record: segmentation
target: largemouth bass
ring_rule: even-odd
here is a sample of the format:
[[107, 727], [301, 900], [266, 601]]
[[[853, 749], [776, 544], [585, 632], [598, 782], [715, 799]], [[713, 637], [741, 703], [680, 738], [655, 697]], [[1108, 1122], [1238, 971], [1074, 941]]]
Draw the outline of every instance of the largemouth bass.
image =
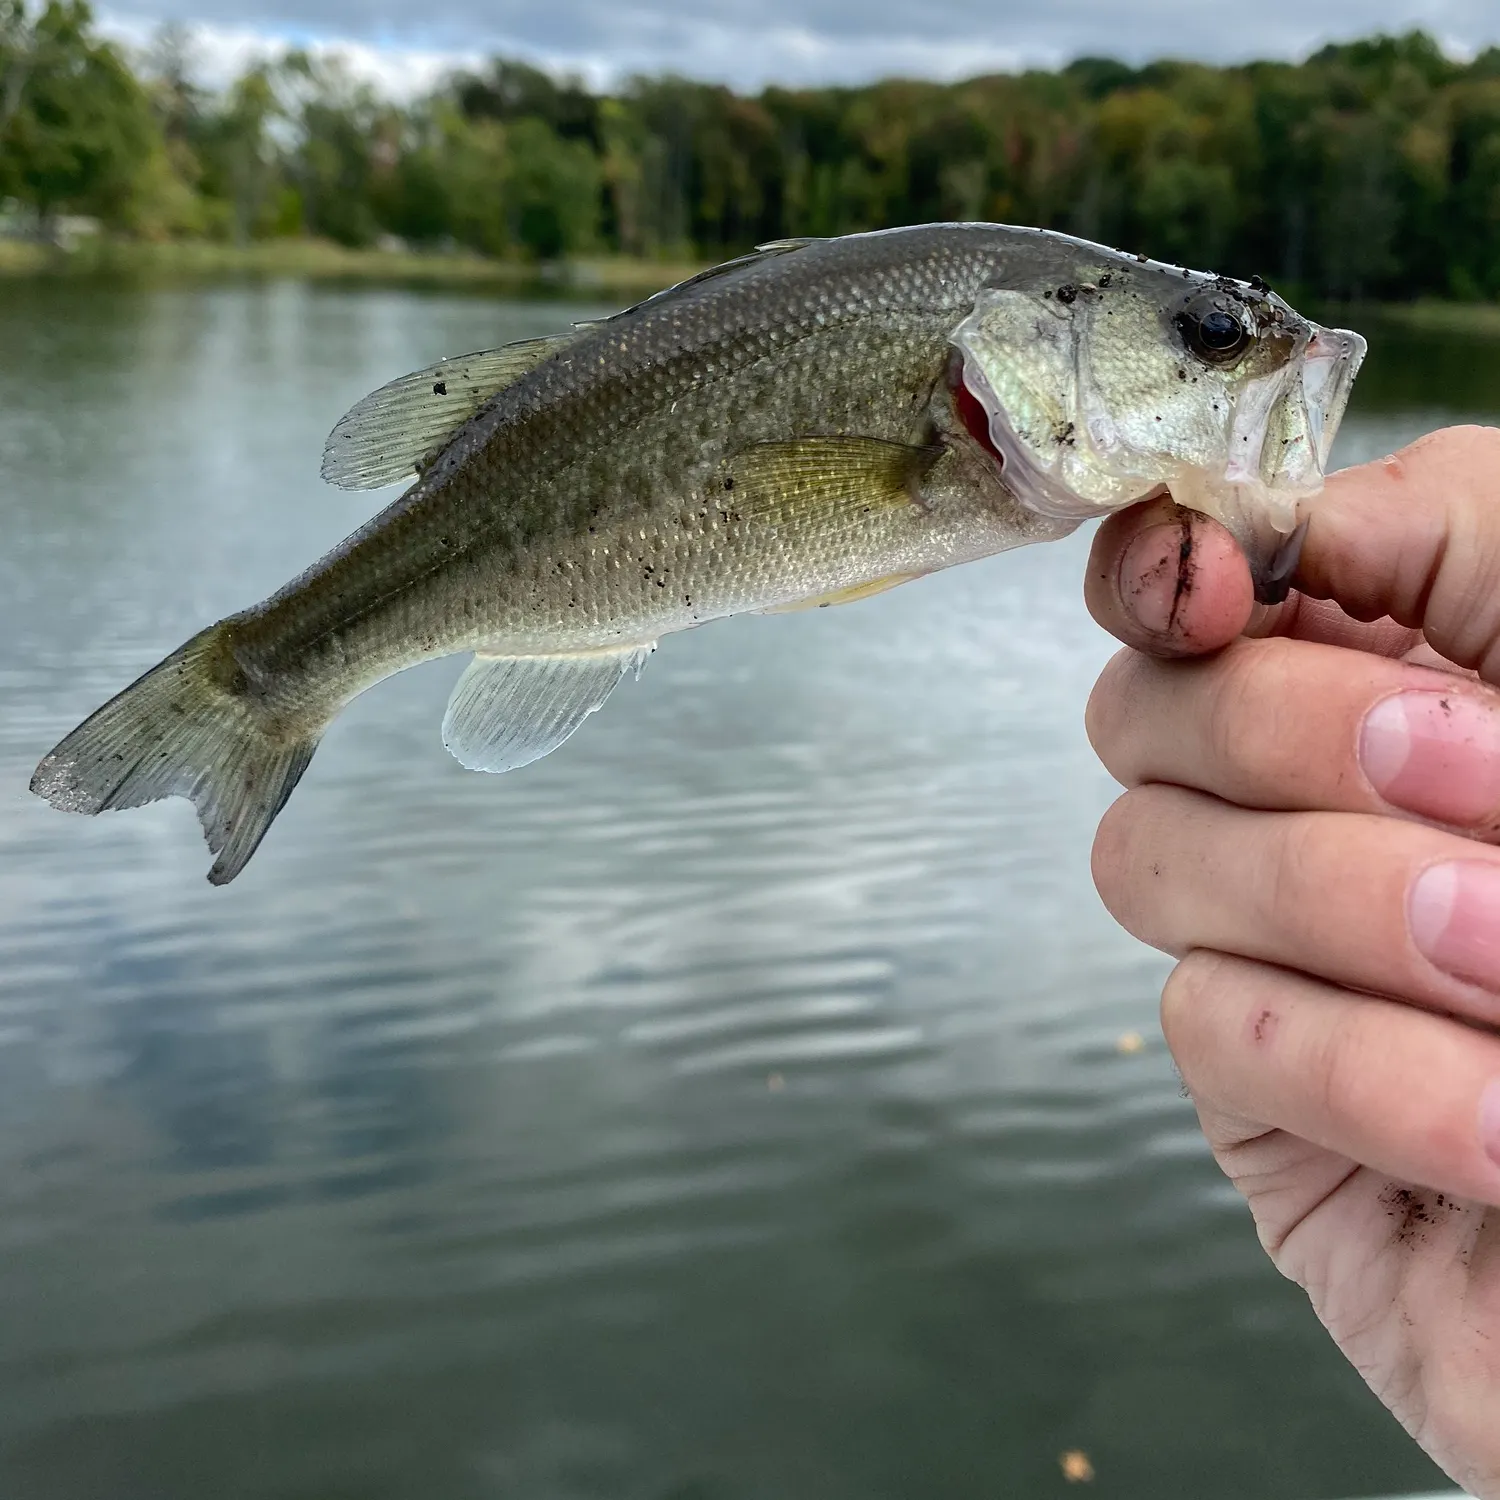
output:
[[306, 767], [326, 726], [353, 697], [383, 678], [430, 657], [473, 651], [443, 719], [444, 744], [466, 767], [493, 772], [517, 768], [557, 748], [666, 635], [732, 614], [847, 602], [971, 559], [1063, 536], [1082, 522], [1161, 491], [1226, 523], [1244, 548], [1263, 598], [1285, 593], [1308, 500], [1315, 495], [1364, 345], [1357, 335], [1308, 323], [1265, 286], [1167, 266], [1054, 233], [985, 224], [945, 224], [767, 246], [606, 319], [562, 335], [447, 360], [393, 382], [358, 403], [331, 432], [323, 476], [342, 487], [371, 488], [416, 475], [398, 500], [273, 597], [205, 629], [95, 713], [40, 762], [31, 788], [59, 808], [90, 814], [179, 794], [195, 802], [221, 885], [242, 870]]

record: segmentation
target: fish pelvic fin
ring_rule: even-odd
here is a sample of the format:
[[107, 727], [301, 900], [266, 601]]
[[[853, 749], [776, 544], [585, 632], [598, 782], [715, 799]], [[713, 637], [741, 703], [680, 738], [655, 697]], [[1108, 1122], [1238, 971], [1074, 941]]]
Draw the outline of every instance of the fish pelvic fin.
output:
[[227, 622], [222, 622], [199, 634], [95, 712], [42, 759], [31, 781], [31, 790], [61, 810], [86, 814], [138, 806], [177, 794], [193, 802], [214, 860], [207, 879], [216, 886], [229, 882], [243, 869], [298, 781], [316, 749], [323, 727], [310, 734], [271, 733], [248, 692], [247, 682], [230, 649]]

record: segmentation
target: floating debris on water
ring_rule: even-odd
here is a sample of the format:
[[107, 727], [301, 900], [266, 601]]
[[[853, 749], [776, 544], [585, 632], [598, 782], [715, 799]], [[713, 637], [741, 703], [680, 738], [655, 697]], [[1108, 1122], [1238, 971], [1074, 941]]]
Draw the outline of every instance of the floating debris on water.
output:
[[1070, 1483], [1091, 1483], [1095, 1477], [1095, 1470], [1087, 1454], [1080, 1450], [1069, 1450], [1060, 1455], [1059, 1463], [1064, 1479]]

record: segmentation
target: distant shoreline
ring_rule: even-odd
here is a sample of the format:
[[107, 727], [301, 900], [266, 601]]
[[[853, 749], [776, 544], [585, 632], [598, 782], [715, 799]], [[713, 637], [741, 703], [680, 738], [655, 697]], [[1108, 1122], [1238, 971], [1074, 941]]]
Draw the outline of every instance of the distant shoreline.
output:
[[[471, 253], [346, 247], [330, 241], [304, 238], [267, 239], [240, 246], [210, 241], [140, 241], [104, 236], [86, 238], [69, 250], [21, 240], [0, 239], [0, 281], [29, 277], [114, 276], [145, 281], [280, 278], [585, 299], [638, 299], [670, 286], [704, 269], [701, 262], [655, 261], [608, 254], [547, 264], [482, 257]], [[1333, 321], [1365, 313], [1414, 330], [1500, 337], [1500, 304], [1424, 299], [1409, 303], [1366, 303], [1347, 308], [1322, 305], [1314, 312]]]
[[1374, 304], [1380, 316], [1390, 322], [1421, 331], [1458, 333], [1487, 337], [1500, 336], [1500, 304], [1451, 301], [1425, 298], [1412, 303]]
[[267, 239], [240, 246], [210, 241], [141, 241], [102, 236], [84, 238], [67, 250], [31, 241], [0, 238], [0, 279], [108, 276], [155, 281], [225, 278], [283, 278], [508, 292], [518, 295], [558, 295], [576, 298], [643, 297], [693, 275], [704, 267], [695, 262], [661, 261], [606, 255], [545, 264], [488, 258], [469, 253], [345, 247], [329, 241], [299, 238]]

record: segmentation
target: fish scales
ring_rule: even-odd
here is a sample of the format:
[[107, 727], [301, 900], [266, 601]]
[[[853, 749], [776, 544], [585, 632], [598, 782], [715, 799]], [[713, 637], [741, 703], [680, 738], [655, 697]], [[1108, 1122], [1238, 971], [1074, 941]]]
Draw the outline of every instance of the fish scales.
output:
[[[408, 492], [269, 600], [209, 627], [86, 721], [41, 761], [32, 787], [59, 806], [89, 813], [177, 794], [192, 798], [217, 859], [209, 878], [222, 883], [243, 867], [309, 760], [324, 727], [350, 698], [392, 672], [436, 656], [475, 651], [444, 718], [444, 743], [468, 767], [507, 770], [555, 749], [664, 636], [728, 614], [846, 600], [1001, 549], [1064, 535], [1083, 520], [1169, 487], [1180, 500], [1226, 521], [1268, 590], [1290, 576], [1303, 503], [1315, 493], [1363, 342], [1304, 321], [1263, 285], [1183, 271], [1048, 232], [991, 225], [939, 225], [768, 247], [568, 337], [446, 361], [372, 393], [333, 430], [324, 473], [357, 485], [417, 471]], [[362, 461], [341, 469], [337, 439]]]
[[[704, 284], [686, 304], [646, 304], [635, 321], [604, 322], [511, 388], [461, 434], [417, 486], [240, 626], [242, 653], [272, 682], [296, 672], [339, 675], [348, 659], [360, 660], [366, 678], [408, 658], [410, 607], [429, 611], [426, 635], [453, 652], [505, 638], [534, 650], [559, 643], [555, 631], [576, 629], [539, 588], [537, 545], [583, 552], [610, 547], [611, 575], [623, 573], [628, 533], [644, 526], [653, 542], [692, 501], [703, 501], [729, 448], [810, 433], [853, 433], [907, 442], [919, 428], [954, 317], [972, 303], [974, 287], [996, 267], [1003, 244], [991, 241], [959, 254], [937, 237], [925, 254], [895, 256], [883, 241], [836, 241], [785, 257], [812, 262], [789, 284], [770, 276], [781, 256]], [[717, 612], [699, 568], [693, 615], [702, 620]], [[663, 612], [641, 587], [632, 626]], [[627, 578], [616, 578], [599, 610], [619, 599]], [[732, 408], [726, 412], [725, 382], [733, 380]], [[898, 326], [871, 326], [883, 314]]]

